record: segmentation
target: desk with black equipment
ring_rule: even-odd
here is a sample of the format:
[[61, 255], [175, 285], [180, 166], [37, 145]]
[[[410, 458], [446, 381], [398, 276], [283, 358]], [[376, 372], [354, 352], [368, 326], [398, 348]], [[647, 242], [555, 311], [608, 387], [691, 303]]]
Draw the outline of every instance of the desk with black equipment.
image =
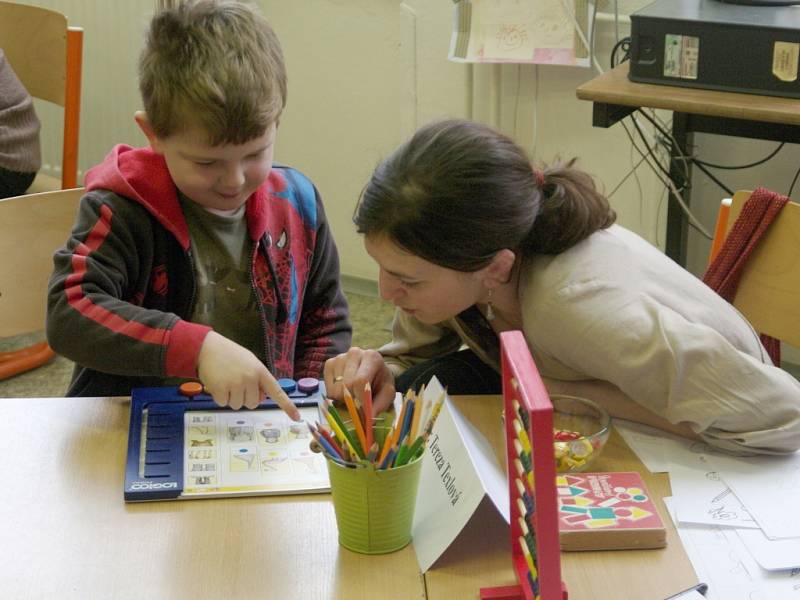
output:
[[[800, 100], [788, 98], [639, 83], [628, 80], [629, 65], [624, 63], [576, 88], [577, 98], [593, 102], [593, 126], [608, 128], [640, 108], [653, 108], [673, 111], [670, 177], [677, 189], [685, 188], [682, 195], [688, 206], [690, 199], [691, 161], [684, 165], [680, 160], [686, 148], [691, 148], [695, 132], [792, 143], [800, 143]], [[667, 221], [666, 254], [685, 267], [688, 231], [688, 222], [677, 200], [670, 193]]]

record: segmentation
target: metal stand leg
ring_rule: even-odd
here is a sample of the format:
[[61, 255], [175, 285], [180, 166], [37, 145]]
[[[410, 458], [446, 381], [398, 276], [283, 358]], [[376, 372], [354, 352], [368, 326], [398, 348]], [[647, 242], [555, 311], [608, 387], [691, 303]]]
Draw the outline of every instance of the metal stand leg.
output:
[[[672, 126], [672, 133], [674, 140], [671, 145], [669, 176], [676, 188], [681, 194], [687, 206], [690, 206], [691, 186], [691, 162], [682, 160], [682, 156], [690, 154], [693, 146], [693, 134], [688, 128], [689, 114], [674, 112]], [[665, 254], [684, 267], [687, 261], [688, 220], [674, 195], [670, 190], [667, 217], [666, 240]]]

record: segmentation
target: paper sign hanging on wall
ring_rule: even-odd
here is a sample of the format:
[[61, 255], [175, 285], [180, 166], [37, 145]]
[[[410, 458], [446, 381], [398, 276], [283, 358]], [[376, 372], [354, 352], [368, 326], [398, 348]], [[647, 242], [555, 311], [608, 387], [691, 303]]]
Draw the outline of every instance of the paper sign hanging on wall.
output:
[[572, 0], [463, 0], [455, 4], [449, 59], [456, 62], [499, 63], [528, 63], [579, 66], [589, 66], [581, 41], [576, 42], [583, 57], [576, 55], [575, 24], [570, 8]]

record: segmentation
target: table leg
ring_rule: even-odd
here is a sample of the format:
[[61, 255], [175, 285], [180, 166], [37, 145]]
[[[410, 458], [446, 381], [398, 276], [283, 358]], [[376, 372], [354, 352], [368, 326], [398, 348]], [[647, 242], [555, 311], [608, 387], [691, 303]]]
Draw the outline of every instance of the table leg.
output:
[[[672, 138], [670, 146], [670, 163], [669, 176], [675, 187], [679, 191], [686, 205], [690, 207], [691, 185], [691, 162], [682, 160], [682, 156], [691, 155], [693, 144], [693, 134], [688, 127], [688, 114], [676, 112], [673, 114], [672, 129]], [[674, 194], [670, 190], [667, 214], [666, 240], [665, 253], [679, 264], [685, 267], [687, 259], [688, 220]]]

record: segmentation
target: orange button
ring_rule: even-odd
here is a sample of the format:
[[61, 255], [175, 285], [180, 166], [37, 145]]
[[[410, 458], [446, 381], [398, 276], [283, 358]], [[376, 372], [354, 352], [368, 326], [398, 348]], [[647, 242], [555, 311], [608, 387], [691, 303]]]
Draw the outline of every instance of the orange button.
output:
[[179, 388], [179, 393], [182, 395], [192, 397], [199, 394], [203, 392], [203, 385], [198, 382], [186, 382], [181, 384]]

